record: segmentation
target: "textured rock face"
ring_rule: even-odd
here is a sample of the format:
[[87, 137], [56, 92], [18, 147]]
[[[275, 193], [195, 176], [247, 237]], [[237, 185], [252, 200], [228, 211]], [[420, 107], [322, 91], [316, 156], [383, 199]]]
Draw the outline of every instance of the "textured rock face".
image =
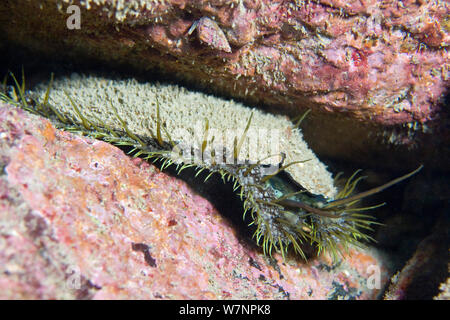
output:
[[349, 256], [336, 266], [326, 257], [305, 262], [289, 259], [285, 262], [276, 254], [272, 263], [263, 257], [259, 250], [242, 240], [228, 221], [222, 217], [210, 203], [196, 194], [183, 182], [160, 172], [142, 160], [129, 158], [120, 150], [108, 144], [56, 130], [48, 121], [3, 104], [0, 109], [0, 223], [0, 298], [51, 299], [102, 299], [107, 298], [120, 299], [300, 299], [351, 298], [364, 299], [375, 298], [381, 290], [371, 288], [373, 276], [379, 273], [379, 289], [387, 282], [387, 270], [377, 252], [351, 250]]
[[[8, 40], [54, 55], [78, 58], [87, 56], [110, 62], [130, 65], [141, 71], [157, 67], [164, 73], [214, 89], [218, 92], [257, 104], [261, 103], [295, 115], [310, 107], [313, 111], [310, 124], [304, 128], [305, 134], [319, 153], [342, 157], [363, 157], [358, 150], [361, 146], [375, 147], [381, 142], [411, 146], [417, 139], [416, 134], [429, 128], [439, 109], [438, 104], [448, 83], [449, 61], [446, 49], [449, 43], [448, 2], [444, 1], [265, 1], [157, 1], [143, 0], [121, 1], [98, 0], [74, 1], [3, 1], [0, 8], [1, 29]], [[65, 12], [69, 2], [81, 7], [81, 29], [67, 29], [66, 20], [71, 15]], [[405, 127], [397, 131], [380, 129], [380, 125]], [[339, 130], [339, 139], [325, 140]], [[372, 157], [365, 155], [364, 160], [369, 161]]]
[[445, 300], [449, 299], [448, 277], [449, 271], [449, 266], [446, 258], [448, 255], [448, 219], [444, 219], [438, 222], [431, 235], [420, 242], [415, 253], [406, 264], [404, 268], [393, 276], [389, 287], [384, 295], [384, 299], [389, 300], [401, 300], [405, 299], [414, 300], [422, 300], [432, 298]]

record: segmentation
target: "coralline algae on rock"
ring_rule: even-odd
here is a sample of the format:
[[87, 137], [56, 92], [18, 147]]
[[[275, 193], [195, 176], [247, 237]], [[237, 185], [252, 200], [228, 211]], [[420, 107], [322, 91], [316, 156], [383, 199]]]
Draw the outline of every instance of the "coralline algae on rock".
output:
[[[111, 66], [124, 65], [138, 72], [159, 71], [172, 78], [177, 78], [255, 105], [264, 104], [280, 112], [295, 116], [309, 108], [313, 111], [302, 129], [310, 144], [320, 154], [366, 165], [399, 168], [406, 164], [412, 169], [417, 159], [435, 159], [436, 164], [445, 169], [448, 153], [433, 154], [448, 134], [441, 118], [445, 112], [441, 103], [449, 82], [449, 44], [448, 1], [273, 1], [269, 0], [245, 1], [162, 1], [140, 0], [126, 1], [110, 0], [46, 0], [38, 1], [19, 0], [0, 2], [0, 33], [10, 42], [54, 58], [64, 57], [78, 62], [95, 61]], [[81, 29], [69, 30], [65, 22], [70, 15], [66, 10], [69, 5], [78, 5], [81, 10]], [[217, 27], [194, 30], [193, 26], [200, 21], [213, 22]], [[378, 157], [387, 152], [394, 154], [398, 162], [389, 159], [379, 162]], [[415, 145], [425, 148], [426, 152], [414, 150]]]

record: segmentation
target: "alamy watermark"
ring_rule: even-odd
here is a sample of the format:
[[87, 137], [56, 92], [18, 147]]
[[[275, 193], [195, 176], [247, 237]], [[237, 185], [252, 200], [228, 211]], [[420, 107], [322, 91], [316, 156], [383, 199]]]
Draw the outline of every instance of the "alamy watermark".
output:
[[81, 29], [81, 11], [79, 6], [75, 5], [70, 5], [65, 12], [71, 15], [66, 19], [66, 25], [69, 30], [77, 30]]
[[69, 265], [66, 270], [66, 273], [68, 276], [65, 283], [67, 289], [76, 290], [82, 289], [81, 288], [81, 272], [79, 267], [75, 265]]
[[377, 289], [377, 290], [381, 289], [381, 271], [379, 266], [377, 265], [371, 265], [367, 267], [366, 271], [369, 275], [366, 282], [366, 285], [368, 289]]

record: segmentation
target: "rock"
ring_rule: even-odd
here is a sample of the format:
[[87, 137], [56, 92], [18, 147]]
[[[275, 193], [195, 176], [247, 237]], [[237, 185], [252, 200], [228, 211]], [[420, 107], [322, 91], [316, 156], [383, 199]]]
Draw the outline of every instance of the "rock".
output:
[[[449, 82], [449, 60], [447, 49], [449, 42], [448, 2], [444, 1], [364, 1], [292, 1], [276, 2], [264, 0], [235, 1], [174, 1], [156, 2], [144, 0], [121, 1], [91, 0], [86, 1], [50, 0], [37, 2], [21, 0], [0, 3], [0, 29], [8, 41], [54, 57], [62, 56], [81, 61], [91, 58], [114, 65], [125, 65], [143, 73], [156, 68], [165, 74], [256, 105], [262, 105], [296, 117], [310, 107], [313, 113], [305, 124], [304, 133], [318, 154], [365, 163], [389, 166], [408, 163], [412, 169], [422, 159], [442, 159], [440, 166], [444, 168], [449, 156], [437, 158], [433, 151], [450, 136], [439, 120], [444, 92]], [[69, 2], [81, 8], [80, 29], [68, 29], [66, 21], [72, 15], [66, 11]], [[378, 155], [386, 152], [395, 153], [398, 159], [379, 161]], [[408, 149], [418, 146], [429, 148], [427, 152], [411, 153]], [[374, 152], [361, 152], [362, 147]]]
[[0, 261], [0, 298], [5, 299], [338, 299], [372, 299], [377, 297], [388, 278], [387, 267], [380, 254], [373, 249], [359, 250], [351, 249], [346, 259], [334, 264], [327, 256], [305, 262], [290, 256], [285, 262], [277, 253], [272, 261], [264, 257], [260, 249], [243, 240], [233, 226], [206, 200], [194, 192], [183, 182], [160, 171], [143, 160], [129, 158], [120, 149], [105, 143], [58, 130], [48, 121], [7, 105], [0, 105], [0, 112]]
[[422, 240], [417, 247], [416, 251], [401, 270], [392, 277], [390, 285], [384, 295], [384, 300], [422, 300], [436, 298], [443, 298], [448, 295], [448, 290], [444, 281], [448, 278], [448, 220], [445, 216], [436, 225], [429, 236]]
[[440, 285], [439, 289], [442, 291], [435, 297], [434, 296], [434, 300], [450, 300], [450, 278], [447, 278], [446, 282], [444, 282]]

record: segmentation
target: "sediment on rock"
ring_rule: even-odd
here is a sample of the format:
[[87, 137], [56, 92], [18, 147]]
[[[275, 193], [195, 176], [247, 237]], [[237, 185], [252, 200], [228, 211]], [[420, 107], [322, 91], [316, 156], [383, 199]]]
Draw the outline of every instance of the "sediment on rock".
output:
[[[291, 1], [275, 2], [262, 0], [256, 1], [176, 1], [156, 2], [144, 0], [122, 1], [72, 1], [50, 0], [40, 2], [20, 0], [1, 2], [0, 9], [1, 29], [5, 40], [56, 57], [65, 57], [77, 60], [93, 59], [113, 65], [126, 65], [141, 73], [156, 70], [171, 77], [201, 86], [222, 95], [242, 99], [251, 104], [264, 105], [272, 110], [295, 116], [302, 114], [307, 108], [313, 111], [304, 126], [305, 135], [317, 152], [327, 156], [374, 164], [379, 160], [373, 158], [384, 152], [395, 153], [402, 163], [409, 163], [411, 168], [416, 167], [411, 158], [424, 157], [439, 162], [433, 151], [448, 136], [438, 118], [445, 89], [448, 85], [449, 59], [446, 49], [449, 43], [448, 26], [448, 3], [444, 1], [408, 2], [401, 6], [396, 2], [369, 1], [362, 4], [358, 1]], [[81, 7], [81, 28], [72, 30], [67, 28], [67, 20], [70, 15], [66, 10], [70, 2]], [[379, 165], [398, 166], [394, 161], [385, 160]], [[426, 152], [413, 152], [419, 148], [428, 148]], [[433, 131], [432, 139], [427, 132]]]

